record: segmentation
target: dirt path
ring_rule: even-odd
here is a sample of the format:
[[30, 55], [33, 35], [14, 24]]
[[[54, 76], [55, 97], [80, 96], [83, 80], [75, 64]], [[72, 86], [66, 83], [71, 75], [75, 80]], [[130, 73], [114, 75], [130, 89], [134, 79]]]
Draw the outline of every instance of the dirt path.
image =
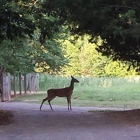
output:
[[94, 108], [88, 107], [90, 108], [78, 107], [73, 107], [73, 111], [67, 111], [67, 107], [62, 107], [53, 105], [54, 111], [50, 110], [48, 105], [44, 105], [41, 112], [40, 110], [39, 112], [39, 105], [37, 104], [19, 103], [10, 102], [12, 103], [4, 103], [0, 102], [0, 108], [8, 110], [12, 110], [14, 113], [14, 121], [12, 124], [4, 126], [0, 126], [0, 140], [140, 140], [140, 126], [138, 125], [129, 125], [125, 123], [120, 122], [116, 119], [107, 115], [106, 115], [102, 112], [99, 111], [89, 112], [89, 110], [96, 110], [99, 108]]

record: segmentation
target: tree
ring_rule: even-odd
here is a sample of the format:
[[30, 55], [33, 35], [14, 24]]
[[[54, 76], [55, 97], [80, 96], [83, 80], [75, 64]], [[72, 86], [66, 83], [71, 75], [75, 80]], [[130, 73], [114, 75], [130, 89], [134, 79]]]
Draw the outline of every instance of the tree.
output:
[[[103, 77], [104, 76], [109, 77], [113, 77], [117, 76], [122, 77], [130, 75], [137, 75], [136, 68], [129, 64], [129, 62], [114, 61], [113, 62], [111, 58], [104, 56], [101, 55], [96, 49], [98, 46], [94, 43], [89, 43], [89, 36], [87, 35], [80, 37], [75, 42], [71, 41], [73, 40], [73, 37], [69, 37], [69, 42], [67, 39], [63, 44], [64, 48], [66, 51], [66, 55], [69, 59], [70, 60], [69, 65], [64, 67], [63, 69], [66, 75], [72, 75], [70, 74], [78, 75], [82, 75]], [[101, 44], [101, 40], [99, 37], [98, 45]]]
[[78, 41], [74, 43], [76, 44], [74, 44], [69, 41], [71, 37], [69, 37], [67, 41], [66, 39], [64, 43], [63, 42], [63, 47], [65, 51], [66, 58], [70, 59], [69, 60], [68, 66], [67, 64], [63, 69], [62, 69], [65, 74], [68, 75], [81, 75], [81, 69], [79, 61], [79, 57], [80, 49], [77, 47], [80, 47], [82, 42]]
[[[0, 15], [1, 23], [0, 21], [1, 32], [0, 36], [2, 41], [5, 37], [7, 37], [12, 40], [17, 36], [21, 38], [27, 37], [25, 35], [32, 37], [32, 35], [37, 28], [41, 29], [40, 30], [40, 42], [43, 43], [45, 42], [45, 39], [52, 38], [54, 34], [55, 33], [59, 31], [59, 27], [60, 23], [59, 17], [49, 15], [49, 11], [46, 9], [47, 7], [44, 8], [42, 5], [44, 1], [45, 0], [36, 1], [38, 0], [1, 0], [0, 3], [1, 4], [0, 9]], [[48, 1], [50, 0], [46, 0]]]
[[33, 69], [42, 67], [41, 71], [51, 72], [60, 70], [61, 67], [66, 63], [66, 59], [65, 59], [62, 51], [60, 46], [61, 46], [57, 39], [58, 37], [57, 32], [59, 28], [57, 25], [57, 19], [52, 16], [48, 16], [45, 11], [42, 7], [42, 0], [41, 1], [31, 0], [0, 0], [0, 36], [0, 50], [1, 48], [0, 57], [0, 68], [3, 69], [8, 72], [13, 73], [14, 71], [27, 72], [35, 70]]
[[61, 21], [65, 21], [65, 24], [67, 24], [72, 33], [76, 35], [82, 35], [86, 33], [90, 35], [91, 35], [91, 37], [90, 41], [96, 43], [96, 37], [100, 36], [101, 37], [103, 41], [102, 45], [97, 48], [97, 50], [103, 54], [103, 55], [110, 56], [115, 60], [119, 60], [128, 61], [132, 62], [134, 66], [139, 66], [140, 62], [140, 43], [139, 45], [140, 39], [140, 2], [137, 0], [131, 1], [133, 0], [119, 0], [121, 1], [114, 0], [116, 1], [96, 0], [60, 0], [50, 1], [46, 0], [44, 3], [44, 7], [46, 6], [48, 10], [50, 15], [56, 15], [60, 17]]
[[10, 0], [0, 0], [0, 31], [1, 29], [0, 35], [1, 39], [0, 40], [1, 41], [7, 37], [7, 38], [11, 40], [16, 39], [15, 37], [25, 37], [24, 35], [28, 34], [30, 36], [32, 33], [33, 35], [34, 30], [36, 27], [35, 17], [32, 15], [36, 12], [32, 10], [35, 6], [35, 1], [32, 1], [28, 2], [27, 0], [23, 1], [15, 0], [16, 1]]
[[3, 40], [0, 46], [1, 49], [0, 54], [0, 66], [5, 69], [5, 72], [9, 72], [12, 74], [14, 74], [14, 72], [28, 73], [29, 72], [35, 71], [42, 72], [46, 72], [50, 73], [59, 71], [63, 65], [65, 65], [67, 62], [66, 58], [65, 58], [61, 48], [59, 42], [55, 40], [46, 40], [48, 41], [43, 44], [45, 45], [41, 45], [38, 39], [39, 38], [39, 34], [37, 30], [36, 33], [33, 35], [31, 40], [29, 36], [28, 38], [27, 35], [25, 40], [19, 38], [18, 37], [16, 41], [12, 41], [8, 39]]

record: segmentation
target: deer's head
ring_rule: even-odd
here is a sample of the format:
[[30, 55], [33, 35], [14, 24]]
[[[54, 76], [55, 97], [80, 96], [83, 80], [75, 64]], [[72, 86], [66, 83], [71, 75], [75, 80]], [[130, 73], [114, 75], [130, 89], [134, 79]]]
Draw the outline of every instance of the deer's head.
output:
[[75, 78], [72, 76], [71, 77], [73, 82], [79, 83], [79, 81]]

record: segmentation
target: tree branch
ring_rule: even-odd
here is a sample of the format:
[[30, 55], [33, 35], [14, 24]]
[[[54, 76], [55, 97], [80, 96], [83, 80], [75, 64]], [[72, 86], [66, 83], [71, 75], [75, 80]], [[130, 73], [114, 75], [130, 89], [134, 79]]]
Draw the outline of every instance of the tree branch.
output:
[[101, 6], [107, 6], [116, 7], [120, 7], [125, 8], [132, 9], [134, 8], [126, 6], [118, 5], [111, 5], [105, 4], [101, 4]]

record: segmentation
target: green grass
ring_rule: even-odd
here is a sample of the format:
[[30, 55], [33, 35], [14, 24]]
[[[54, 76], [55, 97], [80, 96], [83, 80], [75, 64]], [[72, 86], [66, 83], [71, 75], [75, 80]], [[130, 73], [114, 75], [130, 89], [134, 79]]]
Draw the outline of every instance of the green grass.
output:
[[[84, 106], [105, 107], [109, 107], [130, 108], [140, 108], [140, 79], [137, 75], [137, 77], [117, 78], [99, 78], [79, 77], [75, 77], [81, 82], [75, 84], [74, 92], [72, 96], [72, 106]], [[69, 77], [55, 76], [45, 75], [41, 75], [40, 78], [40, 90], [44, 92], [42, 93], [19, 96], [11, 100], [14, 101], [20, 101], [40, 104], [42, 100], [42, 99], [46, 97], [46, 91], [50, 88], [59, 88], [67, 86], [69, 86], [71, 78]], [[58, 98], [60, 97], [56, 98], [52, 101], [52, 106], [53, 104], [58, 105], [67, 105], [67, 103], [66, 98]], [[48, 104], [47, 101], [46, 104]]]

